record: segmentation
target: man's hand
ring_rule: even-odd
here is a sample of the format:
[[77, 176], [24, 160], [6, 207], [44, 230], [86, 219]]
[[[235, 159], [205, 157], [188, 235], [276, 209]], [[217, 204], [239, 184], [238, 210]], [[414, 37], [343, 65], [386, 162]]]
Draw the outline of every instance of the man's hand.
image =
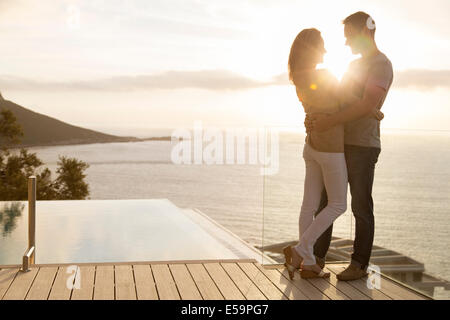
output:
[[386, 93], [385, 89], [378, 86], [366, 86], [363, 98], [333, 114], [328, 120], [320, 124], [319, 128], [317, 128], [317, 124], [314, 126], [318, 129], [322, 128], [326, 126], [331, 127], [360, 119], [369, 115], [373, 115], [376, 119], [381, 120], [384, 115], [380, 112], [375, 112]]
[[307, 114], [305, 120], [304, 125], [305, 123], [306, 132], [308, 133], [312, 131], [322, 132], [327, 130], [331, 128], [331, 126], [328, 120], [329, 116], [329, 114], [320, 113], [317, 113], [313, 114]]

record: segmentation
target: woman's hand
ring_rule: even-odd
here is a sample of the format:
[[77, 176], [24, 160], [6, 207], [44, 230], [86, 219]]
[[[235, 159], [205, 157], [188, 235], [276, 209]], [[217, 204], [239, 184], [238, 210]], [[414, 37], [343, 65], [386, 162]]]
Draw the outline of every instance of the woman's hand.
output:
[[305, 128], [306, 133], [309, 134], [311, 130], [312, 121], [311, 120], [310, 114], [306, 114], [304, 122]]
[[323, 113], [316, 113], [312, 114], [306, 114], [305, 120], [304, 122], [307, 134], [314, 130], [320, 132], [326, 131], [331, 127], [328, 123], [327, 119], [329, 116], [329, 114]]
[[384, 116], [384, 113], [382, 112], [378, 109], [374, 109], [372, 112], [372, 116], [379, 121], [383, 120]]

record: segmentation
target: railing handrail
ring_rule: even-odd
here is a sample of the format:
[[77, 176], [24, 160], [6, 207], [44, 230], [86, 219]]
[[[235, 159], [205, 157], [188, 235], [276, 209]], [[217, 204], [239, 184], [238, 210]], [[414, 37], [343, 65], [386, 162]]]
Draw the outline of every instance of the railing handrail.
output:
[[28, 179], [28, 247], [23, 257], [22, 267], [22, 271], [25, 272], [29, 271], [29, 266], [35, 263], [35, 250], [36, 252], [35, 243], [36, 216], [36, 177], [31, 175]]

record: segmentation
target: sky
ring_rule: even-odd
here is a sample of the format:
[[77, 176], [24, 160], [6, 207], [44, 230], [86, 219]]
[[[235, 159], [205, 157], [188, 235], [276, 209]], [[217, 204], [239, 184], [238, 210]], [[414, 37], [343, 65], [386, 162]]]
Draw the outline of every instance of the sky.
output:
[[342, 20], [351, 13], [361, 10], [370, 13], [377, 25], [376, 38], [378, 46], [391, 60], [394, 68], [394, 83], [383, 107], [385, 117], [381, 127], [388, 129], [450, 130], [450, 29], [448, 25], [449, 0], [410, 1], [402, 0], [354, 1], [236, 0], [58, 0], [0, 0], [0, 90], [4, 97], [33, 110], [70, 123], [114, 133], [137, 134], [153, 128], [193, 127], [194, 121], [201, 121], [206, 126], [235, 126], [252, 127], [271, 126], [302, 127], [304, 114], [293, 87], [287, 80], [287, 61], [292, 41], [303, 28], [316, 27], [322, 32], [327, 52], [323, 66], [340, 78], [350, 62], [356, 58], [344, 44]]

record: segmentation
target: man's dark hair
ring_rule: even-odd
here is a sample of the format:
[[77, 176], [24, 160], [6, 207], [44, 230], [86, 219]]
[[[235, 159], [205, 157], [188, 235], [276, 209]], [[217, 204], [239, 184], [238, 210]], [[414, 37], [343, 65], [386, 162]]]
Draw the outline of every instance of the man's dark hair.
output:
[[343, 24], [346, 25], [351, 25], [357, 29], [358, 30], [362, 30], [365, 28], [369, 29], [371, 31], [372, 35], [374, 34], [376, 29], [375, 24], [375, 22], [370, 15], [362, 11], [358, 11], [358, 12], [352, 14], [343, 20]]

